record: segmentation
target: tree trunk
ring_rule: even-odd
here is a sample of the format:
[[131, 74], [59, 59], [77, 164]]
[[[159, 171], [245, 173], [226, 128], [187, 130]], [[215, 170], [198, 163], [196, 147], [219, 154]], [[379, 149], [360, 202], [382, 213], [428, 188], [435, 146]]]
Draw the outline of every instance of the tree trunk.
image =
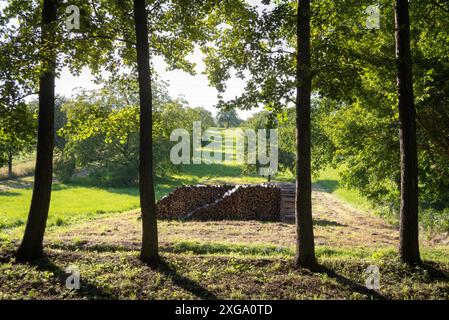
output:
[[418, 168], [416, 134], [416, 115], [414, 101], [412, 75], [412, 65], [410, 47], [410, 28], [408, 2], [407, 0], [396, 0], [395, 9], [396, 37], [397, 84], [398, 88], [398, 101], [400, 129], [401, 185], [400, 220], [400, 257], [403, 262], [414, 265], [421, 262], [419, 250], [418, 229]]
[[12, 168], [13, 164], [13, 157], [11, 149], [9, 152], [8, 150], [8, 178], [12, 178], [13, 176]]
[[141, 260], [152, 265], [157, 265], [159, 261], [157, 221], [153, 176], [152, 125], [152, 96], [149, 57], [149, 48], [148, 35], [147, 16], [145, 0], [134, 0], [134, 9], [135, 27], [137, 43], [137, 58], [140, 104], [140, 160], [139, 177], [140, 199], [142, 214], [142, 222], [143, 232], [141, 254]]
[[297, 240], [295, 262], [296, 267], [314, 268], [316, 264], [313, 229], [311, 191], [311, 165], [310, 136], [311, 79], [310, 37], [310, 0], [299, 0], [298, 4], [297, 21], [297, 67], [296, 71], [297, 85], [296, 111], [297, 143], [296, 185], [296, 199], [295, 204], [296, 218]]
[[40, 77], [39, 84], [39, 108], [37, 152], [35, 170], [34, 186], [30, 209], [23, 239], [17, 253], [17, 260], [22, 262], [31, 261], [43, 257], [43, 241], [51, 196], [54, 136], [54, 129], [55, 81], [56, 51], [54, 45], [55, 33], [54, 22], [56, 22], [57, 10], [56, 0], [46, 0], [43, 2], [42, 19], [42, 42], [43, 48], [41, 49], [46, 55], [43, 61], [45, 69]]

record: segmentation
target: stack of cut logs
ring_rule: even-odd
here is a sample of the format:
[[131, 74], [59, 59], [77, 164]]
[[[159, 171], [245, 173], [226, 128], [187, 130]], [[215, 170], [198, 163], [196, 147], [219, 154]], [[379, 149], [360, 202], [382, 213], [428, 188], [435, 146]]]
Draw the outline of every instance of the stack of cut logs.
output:
[[183, 219], [188, 213], [197, 208], [212, 202], [222, 197], [225, 193], [233, 188], [233, 185], [197, 185], [193, 186], [182, 186], [177, 188], [168, 195], [160, 199], [156, 206], [158, 217], [162, 219]]
[[218, 220], [230, 219], [235, 220], [249, 220], [280, 221], [280, 206], [281, 192], [279, 188], [273, 185], [267, 184], [261, 185], [245, 185], [195, 186], [186, 186], [178, 188], [168, 196], [160, 200], [157, 205], [158, 217], [170, 219]]

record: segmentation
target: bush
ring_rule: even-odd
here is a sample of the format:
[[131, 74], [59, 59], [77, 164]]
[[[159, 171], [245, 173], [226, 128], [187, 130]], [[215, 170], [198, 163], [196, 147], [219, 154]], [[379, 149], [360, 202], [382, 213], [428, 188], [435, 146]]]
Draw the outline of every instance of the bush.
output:
[[110, 164], [107, 166], [95, 169], [91, 171], [90, 176], [96, 183], [96, 184], [108, 187], [127, 187], [135, 185], [137, 183], [138, 175], [138, 167], [131, 163], [128, 165], [114, 164]]
[[69, 182], [73, 176], [74, 173], [76, 168], [76, 161], [74, 157], [70, 156], [63, 155], [55, 161], [55, 165], [54, 172], [56, 176], [60, 181], [65, 182]]

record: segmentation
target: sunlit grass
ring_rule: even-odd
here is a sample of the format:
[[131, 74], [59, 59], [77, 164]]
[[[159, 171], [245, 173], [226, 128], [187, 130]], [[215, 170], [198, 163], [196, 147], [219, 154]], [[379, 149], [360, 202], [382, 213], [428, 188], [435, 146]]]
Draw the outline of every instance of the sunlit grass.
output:
[[338, 169], [330, 168], [325, 168], [313, 181], [315, 186], [324, 191], [331, 193], [340, 199], [346, 202], [359, 209], [368, 210], [372, 209], [372, 204], [355, 189], [349, 189], [341, 185], [340, 180], [339, 173]]
[[[50, 226], [66, 224], [72, 221], [95, 216], [102, 213], [121, 212], [139, 208], [139, 196], [137, 187], [123, 188], [104, 188], [96, 187], [94, 183], [88, 179], [81, 178], [72, 183], [63, 185], [56, 182], [53, 190], [48, 223]], [[222, 163], [184, 165], [178, 168], [178, 172], [162, 179], [157, 179], [155, 185], [156, 198], [158, 199], [172, 191], [176, 186], [196, 184], [254, 184], [267, 182], [267, 178], [256, 174], [243, 174], [242, 166], [235, 162], [235, 140], [232, 146], [225, 144], [225, 139], [222, 140], [223, 160], [227, 154], [234, 161], [226, 161]], [[23, 225], [26, 221], [32, 194], [32, 176], [14, 180], [0, 182], [0, 228], [5, 228]], [[321, 173], [319, 177], [314, 180], [316, 186], [359, 208], [368, 209], [370, 204], [357, 191], [344, 188], [339, 183], [338, 170], [328, 169]], [[242, 132], [235, 128], [226, 129], [212, 128], [215, 133], [220, 133], [225, 137], [235, 139]], [[294, 176], [289, 172], [280, 172], [271, 180], [294, 182]], [[206, 146], [203, 150], [211, 150]]]
[[[137, 195], [137, 189], [133, 188], [125, 189], [103, 189], [92, 187], [84, 187], [65, 185], [55, 185], [52, 195], [48, 221], [48, 226], [58, 225], [108, 212], [120, 212], [130, 210], [139, 207], [139, 199]], [[25, 224], [31, 200], [32, 192], [30, 188], [24, 189], [11, 189], [0, 192], [0, 228], [19, 226]]]

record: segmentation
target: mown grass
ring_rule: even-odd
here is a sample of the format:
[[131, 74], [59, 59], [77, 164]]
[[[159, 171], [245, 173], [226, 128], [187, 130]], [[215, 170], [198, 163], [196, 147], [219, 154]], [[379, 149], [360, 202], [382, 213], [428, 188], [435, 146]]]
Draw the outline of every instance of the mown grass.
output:
[[339, 173], [338, 169], [331, 168], [329, 167], [320, 172], [318, 176], [313, 179], [314, 186], [320, 189], [334, 195], [338, 198], [359, 209], [368, 211], [373, 209], [372, 204], [356, 190], [347, 188], [340, 184], [340, 180]]
[[[89, 219], [99, 214], [115, 212], [119, 213], [140, 207], [138, 187], [120, 188], [111, 188], [99, 187], [88, 177], [75, 179], [72, 183], [63, 184], [55, 182], [53, 188], [48, 224], [50, 226], [63, 225], [84, 219]], [[179, 168], [179, 173], [173, 174], [162, 179], [157, 179], [155, 189], [156, 198], [158, 199], [172, 191], [175, 187], [189, 184], [258, 183], [265, 182], [266, 178], [256, 175], [242, 175], [241, 167], [232, 161], [224, 164], [185, 165]], [[26, 221], [32, 194], [32, 177], [14, 180], [0, 181], [0, 229], [22, 226]], [[231, 149], [223, 148], [224, 154], [234, 151]], [[19, 163], [15, 168], [20, 168]]]
[[[449, 258], [447, 250], [427, 249], [423, 253], [423, 258], [439, 256], [439, 260], [433, 260], [418, 268], [410, 268], [400, 263], [393, 248], [378, 251], [367, 248], [317, 248], [317, 254], [321, 267], [315, 272], [294, 269], [292, 264], [293, 252], [280, 250], [269, 245], [205, 243], [182, 241], [170, 247], [162, 247], [162, 262], [158, 268], [151, 268], [139, 261], [137, 251], [117, 250], [108, 247], [96, 250], [86, 250], [80, 245], [77, 249], [61, 247], [47, 250], [48, 258], [29, 264], [17, 264], [12, 255], [14, 244], [3, 242], [0, 248], [0, 299], [226, 299], [430, 299], [449, 299]], [[369, 265], [378, 265], [380, 273], [380, 288], [376, 290], [366, 289], [365, 282], [367, 278], [366, 270]], [[64, 282], [69, 275], [65, 271], [68, 266], [77, 266], [81, 277], [79, 290], [67, 289]]]
[[[49, 226], [65, 225], [77, 220], [89, 219], [99, 214], [131, 210], [139, 207], [138, 191], [137, 187], [123, 188], [107, 188], [98, 186], [88, 178], [77, 178], [74, 182], [66, 184], [54, 183], [48, 223]], [[158, 199], [172, 191], [176, 186], [191, 184], [230, 184], [261, 183], [266, 182], [268, 178], [255, 174], [242, 174], [242, 167], [233, 161], [217, 164], [185, 165], [179, 168], [179, 172], [157, 180], [155, 188], [156, 198]], [[24, 177], [14, 180], [0, 181], [0, 229], [22, 226], [26, 221], [32, 193], [32, 177]], [[323, 172], [315, 181], [316, 186], [334, 194], [343, 200], [353, 205], [367, 207], [367, 203], [356, 191], [344, 189], [339, 185], [337, 171], [329, 169]], [[30, 157], [22, 157], [16, 161], [15, 167], [18, 171], [22, 165], [30, 167]], [[294, 177], [288, 172], [278, 174], [274, 179], [278, 181], [294, 181]], [[223, 154], [235, 154], [235, 149], [223, 147]], [[237, 131], [231, 129], [230, 134], [235, 137]], [[218, 132], [223, 132], [223, 129], [214, 129]], [[207, 146], [202, 149], [207, 151]]]
[[[292, 258], [295, 253], [293, 247], [284, 247], [268, 244], [231, 243], [209, 242], [205, 242], [182, 240], [169, 247], [166, 251], [176, 253], [203, 255], [223, 255], [242, 256], [265, 257], [285, 257]], [[374, 248], [356, 246], [352, 247], [336, 247], [318, 246], [316, 249], [316, 257], [319, 259], [336, 258], [341, 259], [353, 259], [368, 260], [373, 262], [380, 261], [384, 259], [397, 259], [397, 249], [392, 247]], [[422, 248], [421, 253], [423, 260], [444, 263], [449, 263], [449, 251], [447, 246], [430, 248], [426, 247]]]
[[[98, 187], [91, 180], [82, 178], [71, 183], [63, 184], [55, 183], [53, 188], [49, 216], [48, 225], [62, 225], [104, 213], [117, 212], [117, 213], [140, 208], [138, 187], [120, 188], [110, 188]], [[157, 200], [172, 191], [175, 187], [187, 184], [258, 183], [266, 180], [257, 176], [238, 176], [239, 168], [221, 165], [211, 164], [212, 165], [191, 166], [181, 173], [175, 174], [164, 179], [158, 179], [155, 191]], [[24, 186], [17, 187], [13, 183], [11, 187], [0, 189], [0, 229], [8, 228], [23, 225], [26, 221], [32, 194], [31, 184], [32, 180], [24, 182]]]
[[[56, 184], [53, 189], [48, 221], [48, 226], [58, 225], [62, 225], [87, 218], [91, 218], [100, 214], [111, 212], [121, 212], [133, 209], [139, 207], [139, 201], [136, 188], [108, 189], [104, 189], [93, 187], [85, 187], [73, 185]], [[25, 224], [28, 212], [32, 194], [32, 190], [29, 188], [21, 189], [9, 189], [4, 191], [0, 191], [0, 229], [20, 226]]]

